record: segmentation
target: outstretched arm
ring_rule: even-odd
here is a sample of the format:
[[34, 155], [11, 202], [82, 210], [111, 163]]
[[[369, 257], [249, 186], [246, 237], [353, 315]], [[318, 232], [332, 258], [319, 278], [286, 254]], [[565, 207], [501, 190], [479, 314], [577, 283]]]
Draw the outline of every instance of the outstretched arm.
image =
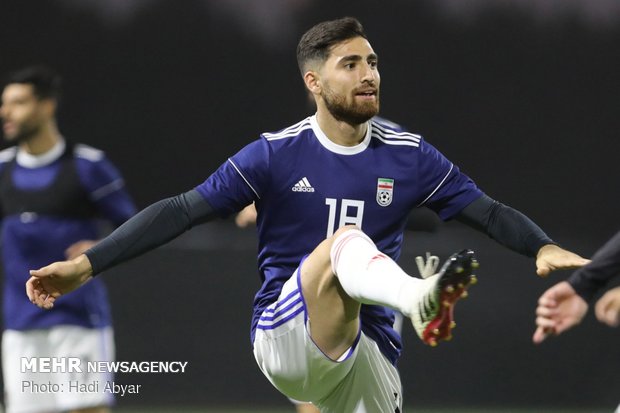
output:
[[527, 256], [536, 257], [537, 274], [544, 277], [554, 270], [581, 267], [590, 261], [560, 247], [549, 237], [537, 225], [521, 212], [500, 203], [484, 194], [461, 211], [455, 218], [460, 221], [488, 235], [496, 241], [514, 251]]
[[79, 287], [101, 271], [142, 254], [168, 242], [189, 229], [194, 225], [209, 221], [217, 216], [215, 212], [204, 198], [195, 189], [175, 197], [166, 199], [153, 204], [134, 216], [111, 234], [93, 247], [73, 260], [54, 263], [40, 269], [31, 271], [31, 277], [25, 285], [29, 299], [39, 307], [49, 309], [58, 297]]

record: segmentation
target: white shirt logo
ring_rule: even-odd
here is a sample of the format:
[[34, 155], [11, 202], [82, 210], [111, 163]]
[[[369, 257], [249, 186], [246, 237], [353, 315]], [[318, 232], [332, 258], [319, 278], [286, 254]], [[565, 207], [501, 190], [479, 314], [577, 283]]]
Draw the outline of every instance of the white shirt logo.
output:
[[314, 192], [315, 190], [311, 185], [306, 176], [300, 180], [292, 187], [292, 191], [297, 192]]

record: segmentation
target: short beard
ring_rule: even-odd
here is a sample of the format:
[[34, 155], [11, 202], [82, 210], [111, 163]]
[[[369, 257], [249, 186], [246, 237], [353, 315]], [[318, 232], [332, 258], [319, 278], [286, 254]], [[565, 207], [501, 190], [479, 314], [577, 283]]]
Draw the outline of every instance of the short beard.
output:
[[27, 125], [23, 125], [21, 129], [17, 130], [16, 134], [10, 137], [5, 135], [4, 137], [5, 141], [9, 142], [12, 144], [20, 144], [27, 143], [40, 133], [41, 129], [40, 125], [32, 125], [34, 126]]
[[355, 101], [351, 104], [347, 104], [345, 97], [337, 95], [328, 87], [324, 87], [321, 95], [328, 110], [335, 119], [353, 125], [358, 125], [367, 121], [378, 114], [379, 110], [379, 98], [378, 91], [376, 96], [377, 100], [377, 105], [371, 103], [357, 104]]

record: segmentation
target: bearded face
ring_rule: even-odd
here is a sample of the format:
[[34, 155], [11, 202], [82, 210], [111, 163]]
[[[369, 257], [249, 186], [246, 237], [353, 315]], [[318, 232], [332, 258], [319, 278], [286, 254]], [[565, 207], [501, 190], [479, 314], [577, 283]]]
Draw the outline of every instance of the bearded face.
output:
[[42, 125], [37, 119], [30, 118], [21, 122], [3, 121], [3, 128], [5, 139], [10, 142], [19, 143], [27, 142], [33, 137], [40, 133]]
[[367, 40], [362, 37], [355, 37], [336, 44], [331, 48], [328, 58], [317, 66], [315, 78], [318, 78], [320, 100], [322, 104], [332, 117], [339, 121], [354, 125], [360, 125], [379, 113], [380, 75], [378, 69], [378, 57]]
[[362, 124], [378, 114], [380, 105], [379, 90], [377, 87], [369, 86], [362, 86], [355, 89], [349, 93], [338, 93], [331, 88], [326, 82], [321, 91], [321, 95], [326, 107], [335, 119], [351, 124]]
[[4, 136], [7, 141], [15, 143], [21, 143], [26, 142], [40, 132], [45, 122], [46, 116], [43, 109], [42, 103], [34, 94], [31, 85], [23, 84], [9, 84], [4, 90], [2, 94], [2, 104], [0, 111]]

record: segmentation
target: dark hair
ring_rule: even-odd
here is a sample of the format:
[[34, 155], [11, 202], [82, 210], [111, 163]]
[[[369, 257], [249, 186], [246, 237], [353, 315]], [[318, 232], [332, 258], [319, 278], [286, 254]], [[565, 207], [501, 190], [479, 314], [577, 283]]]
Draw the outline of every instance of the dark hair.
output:
[[307, 68], [308, 63], [314, 61], [322, 63], [326, 61], [333, 46], [346, 40], [358, 37], [367, 38], [362, 25], [356, 18], [350, 17], [345, 17], [340, 19], [322, 22], [317, 24], [311, 28], [302, 36], [297, 47], [297, 59], [299, 68], [303, 76]]
[[59, 101], [61, 96], [61, 85], [62, 81], [60, 76], [54, 71], [51, 68], [43, 66], [30, 66], [11, 73], [5, 80], [4, 87], [12, 83], [25, 84], [29, 84], [33, 86], [34, 94], [40, 99], [54, 99]]

